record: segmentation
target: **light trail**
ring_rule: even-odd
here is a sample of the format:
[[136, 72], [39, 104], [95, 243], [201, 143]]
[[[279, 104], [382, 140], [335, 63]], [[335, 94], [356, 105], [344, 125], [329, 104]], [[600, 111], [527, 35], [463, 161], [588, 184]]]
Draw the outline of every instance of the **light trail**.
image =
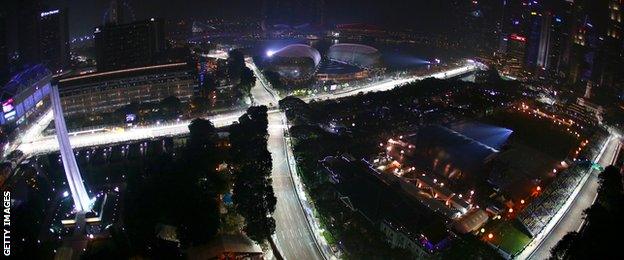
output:
[[[186, 120], [170, 124], [131, 128], [120, 131], [108, 130], [110, 131], [83, 131], [79, 134], [75, 133], [70, 133], [69, 140], [73, 148], [78, 148], [103, 145], [148, 139], [166, 136], [177, 136], [189, 133], [188, 125], [190, 124], [190, 120]], [[59, 151], [59, 146], [54, 136], [50, 136], [28, 143], [22, 143], [18, 148], [26, 154], [39, 154]], [[232, 113], [210, 117], [207, 118], [217, 127], [221, 127], [229, 125], [240, 117], [245, 111], [237, 111]]]
[[[174, 136], [187, 134], [190, 120], [177, 123], [164, 125], [158, 125], [130, 128], [123, 131], [112, 131], [112, 130], [100, 132], [93, 131], [84, 131], [80, 133], [69, 133], [71, 143], [73, 148], [79, 148], [92, 146], [96, 146], [155, 138], [165, 136]], [[332, 93], [303, 99], [309, 101], [313, 99], [335, 99], [355, 95], [362, 92], [386, 91], [410, 82], [427, 78], [432, 77], [444, 79], [449, 78], [476, 70], [477, 65], [468, 65], [458, 68], [452, 69], [447, 71], [435, 73], [429, 76], [419, 77], [411, 77], [389, 81], [375, 83], [361, 88], [339, 93]], [[57, 151], [60, 149], [52, 136], [42, 137], [37, 134], [29, 134], [30, 137], [40, 136], [35, 140], [29, 139], [17, 148], [26, 154], [39, 154]], [[263, 89], [257, 89], [252, 91], [258, 104], [274, 107], [277, 105], [277, 97], [270, 89], [267, 85], [266, 80], [251, 60], [247, 60], [247, 64], [255, 73], [258, 80], [257, 86], [262, 86]], [[244, 114], [243, 110], [232, 113], [207, 117], [217, 127], [221, 127], [226, 126], [237, 120], [240, 115]], [[269, 93], [266, 95], [261, 93]]]
[[436, 73], [426, 76], [415, 76], [387, 81], [376, 82], [360, 88], [351, 89], [346, 91], [340, 92], [323, 94], [309, 97], [303, 99], [304, 101], [319, 100], [337, 99], [354, 95], [356, 95], [361, 92], [364, 93], [382, 91], [387, 91], [411, 82], [422, 80], [427, 78], [446, 79], [478, 70], [478, 65], [471, 65], [462, 66], [462, 67]]

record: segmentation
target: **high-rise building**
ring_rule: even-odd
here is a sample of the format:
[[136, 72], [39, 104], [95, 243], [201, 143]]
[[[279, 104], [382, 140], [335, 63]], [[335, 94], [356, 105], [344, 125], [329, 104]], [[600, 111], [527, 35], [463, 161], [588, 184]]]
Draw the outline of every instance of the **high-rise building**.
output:
[[540, 54], [545, 54], [545, 60], [541, 59], [537, 60], [543, 64], [538, 64], [548, 75], [558, 80], [565, 79], [568, 75], [568, 67], [570, 63], [570, 58], [572, 42], [572, 25], [574, 20], [572, 15], [573, 3], [568, 1], [561, 0], [551, 2], [546, 8], [549, 21], [544, 21], [543, 25], [548, 24], [548, 30], [544, 26], [541, 28], [548, 31], [547, 46], [544, 46], [545, 49], [540, 48]]
[[125, 23], [124, 9], [124, 7], [123, 9], [125, 3], [123, 1], [115, 0], [111, 0], [109, 7], [106, 12], [105, 19], [106, 19], [105, 24], [112, 24], [116, 25]]
[[70, 61], [68, 18], [67, 11], [62, 9], [57, 9], [46, 11], [40, 13], [40, 52], [42, 61], [54, 74], [59, 72], [68, 67]]
[[580, 83], [593, 82], [596, 86], [598, 93], [602, 87], [617, 87], [624, 78], [624, 64], [622, 60], [624, 57], [624, 44], [623, 37], [624, 17], [623, 13], [624, 3], [619, 0], [581, 0], [574, 2], [574, 6], [573, 15], [574, 15], [572, 35], [573, 42], [571, 50], [570, 69], [570, 75], [569, 79], [570, 83]]
[[503, 70], [504, 74], [511, 75], [517, 77], [522, 76], [523, 72], [525, 69], [526, 60], [525, 62], [527, 46], [527, 38], [523, 36], [516, 34], [511, 34], [507, 39], [507, 49], [505, 57], [505, 65]]
[[551, 42], [551, 36], [552, 29], [551, 25], [552, 15], [550, 12], [545, 12], [541, 18], [540, 33], [538, 49], [536, 64], [539, 68], [545, 69], [549, 67], [550, 60], [549, 58], [550, 54]]
[[18, 28], [17, 32], [18, 38], [18, 45], [19, 59], [22, 64], [35, 64], [40, 62], [40, 50], [39, 29], [41, 8], [41, 4], [39, 0], [19, 0], [17, 6], [17, 13]]
[[450, 34], [464, 46], [469, 50], [473, 51], [478, 54], [484, 54], [488, 56], [494, 51], [500, 36], [500, 15], [502, 8], [502, 2], [494, 1], [469, 1], [455, 0], [451, 2], [453, 17], [453, 25], [451, 28]]
[[164, 23], [162, 19], [153, 19], [125, 24], [116, 25], [110, 24], [95, 28], [94, 32], [97, 67], [98, 71], [104, 71], [121, 69], [148, 65], [154, 62], [156, 55], [165, 50]]
[[[599, 13], [595, 14], [593, 21], [598, 28], [598, 49], [599, 47], [593, 78], [593, 82], [601, 86], [613, 87], [624, 79], [623, 72], [624, 74], [624, 50], [623, 42], [624, 16], [623, 14], [624, 2], [620, 0], [604, 0], [600, 1], [595, 1], [602, 4], [602, 8], [599, 9]], [[591, 4], [595, 4], [593, 0]]]
[[522, 17], [524, 25], [522, 29], [527, 37], [527, 48], [525, 61], [528, 72], [533, 73], [537, 72], [542, 73], [549, 63], [548, 58], [551, 48], [552, 26], [553, 13], [550, 9], [549, 5], [562, 0], [554, 0], [552, 1], [544, 1], [540, 2], [536, 1], [528, 1], [524, 3], [525, 7]]

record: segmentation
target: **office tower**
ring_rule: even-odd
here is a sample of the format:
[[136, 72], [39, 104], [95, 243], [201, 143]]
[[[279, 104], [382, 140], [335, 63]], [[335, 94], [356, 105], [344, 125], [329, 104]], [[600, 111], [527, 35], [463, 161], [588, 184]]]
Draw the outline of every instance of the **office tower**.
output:
[[18, 28], [17, 32], [18, 38], [18, 49], [20, 62], [24, 65], [40, 63], [40, 46], [39, 29], [41, 8], [41, 4], [39, 0], [19, 0], [17, 6], [17, 14]]
[[123, 6], [124, 8], [124, 3], [123, 1], [115, 0], [111, 0], [110, 3], [109, 7], [106, 12], [105, 17], [105, 24], [112, 24], [116, 25], [123, 24], [125, 21], [124, 11]]
[[525, 68], [525, 62], [527, 46], [527, 38], [523, 36], [516, 34], [512, 34], [508, 36], [507, 45], [507, 50], [506, 54], [505, 59], [506, 64], [505, 69], [506, 74], [509, 74], [516, 77], [521, 75]]
[[165, 50], [164, 23], [162, 19], [152, 19], [119, 25], [109, 24], [96, 28], [94, 32], [97, 67], [98, 71], [114, 70], [142, 66], [153, 63], [156, 55]]
[[40, 13], [40, 56], [43, 62], [53, 73], [57, 73], [66, 68], [69, 64], [70, 57], [69, 42], [68, 19], [67, 11], [63, 9], [47, 10]]
[[570, 69], [570, 83], [581, 83], [591, 81], [596, 85], [596, 90], [599, 91], [601, 87], [612, 87], [622, 80], [623, 68], [624, 64], [622, 62], [624, 49], [622, 33], [623, 23], [623, 17], [622, 10], [624, 6], [619, 0], [585, 0], [583, 1], [575, 1], [573, 13], [574, 21], [572, 36], [573, 42], [571, 50]]
[[552, 15], [550, 12], [546, 12], [542, 15], [541, 20], [540, 33], [538, 49], [536, 65], [540, 68], [545, 69], [549, 67], [549, 60], [551, 44], [551, 29], [552, 31], [551, 25]]

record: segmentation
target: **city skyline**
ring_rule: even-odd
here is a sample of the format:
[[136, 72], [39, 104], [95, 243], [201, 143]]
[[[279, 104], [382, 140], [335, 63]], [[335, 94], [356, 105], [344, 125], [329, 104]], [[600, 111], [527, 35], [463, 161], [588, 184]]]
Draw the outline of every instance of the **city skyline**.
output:
[[10, 0], [0, 12], [0, 189], [3, 193], [3, 255], [27, 259], [300, 259], [307, 260], [352, 259], [579, 259], [619, 257], [614, 238], [624, 232], [624, 141], [624, 2], [620, 0], [498, 0], [338, 1], [316, 0], [191, 1], [141, 0]]

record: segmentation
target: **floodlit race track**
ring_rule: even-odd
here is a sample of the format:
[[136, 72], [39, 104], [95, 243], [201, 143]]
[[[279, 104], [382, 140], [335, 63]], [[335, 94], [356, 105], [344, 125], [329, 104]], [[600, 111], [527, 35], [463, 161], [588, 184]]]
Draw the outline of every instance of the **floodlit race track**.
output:
[[[560, 217], [558, 221], [554, 221], [551, 229], [546, 231], [544, 235], [536, 241], [528, 246], [516, 259], [533, 259], [538, 260], [550, 258], [550, 250], [569, 232], [578, 231], [584, 223], [584, 210], [591, 206], [597, 196], [597, 191], [599, 186], [598, 171], [593, 169], [587, 179], [583, 184], [579, 185], [579, 191], [575, 197], [571, 198], [571, 202], [568, 207], [560, 210]], [[621, 147], [621, 140], [613, 136], [608, 140], [602, 153], [597, 157], [595, 161], [604, 167], [611, 165], [616, 160], [616, 156]]]
[[[276, 109], [279, 97], [266, 84], [266, 79], [249, 59], [247, 64], [253, 71], [257, 78], [256, 84], [251, 90], [253, 105], [264, 105], [269, 107], [268, 115], [269, 125], [268, 149], [271, 153], [273, 163], [272, 172], [273, 187], [277, 198], [276, 210], [273, 215], [276, 221], [276, 231], [273, 237], [277, 247], [283, 257], [290, 260], [299, 259], [335, 259], [329, 247], [320, 234], [319, 225], [313, 216], [311, 207], [306, 200], [302, 185], [296, 174], [296, 167], [291, 148], [285, 135], [287, 129], [285, 115]], [[104, 145], [162, 137], [182, 135], [189, 132], [188, 125], [191, 121], [183, 121], [168, 124], [122, 129], [101, 129], [76, 133], [70, 133], [70, 140], [72, 148], [77, 148]], [[335, 93], [325, 94], [304, 100], [309, 101], [313, 99], [335, 99], [355, 95], [362, 92], [369, 92], [389, 90], [412, 81], [420, 80], [427, 77], [408, 77], [400, 79], [387, 80], [370, 84], [359, 89]], [[33, 138], [25, 141], [18, 148], [26, 154], [37, 154], [58, 151], [58, 143], [55, 136], [42, 137], [38, 134], [30, 133]], [[206, 118], [217, 127], [221, 127], [229, 125], [236, 121], [246, 111], [238, 111]], [[462, 67], [434, 74], [428, 77], [444, 78], [454, 77], [469, 72], [477, 70], [477, 66], [472, 65]]]
[[[182, 122], [170, 123], [160, 125], [146, 126], [123, 129], [103, 129], [95, 131], [87, 131], [79, 133], [70, 133], [70, 141], [73, 148], [79, 148], [155, 138], [166, 136], [174, 136], [188, 133], [188, 125], [191, 121], [180, 121]], [[361, 92], [366, 92], [385, 91], [412, 81], [418, 80], [430, 77], [442, 78], [443, 79], [452, 77], [476, 70], [478, 66], [472, 65], [462, 67], [443, 72], [436, 73], [426, 77], [411, 77], [387, 81], [376, 82], [359, 89], [336, 93], [325, 94], [310, 98], [303, 99], [309, 101], [313, 99], [335, 99], [355, 95]], [[33, 138], [25, 141], [17, 148], [27, 154], [37, 154], [49, 152], [58, 151], [58, 144], [54, 136], [48, 136], [44, 137], [37, 135], [42, 129], [37, 126], [38, 132], [33, 131], [29, 131], [28, 136]], [[248, 63], [258, 78], [256, 85], [252, 90], [255, 105], [266, 105], [274, 108], [277, 104], [277, 97], [268, 89], [262, 86], [264, 78], [253, 64]], [[216, 127], [220, 127], [229, 125], [245, 112], [243, 110], [209, 117], [207, 119], [211, 120]], [[41, 124], [34, 124], [38, 126]]]
[[359, 93], [364, 93], [390, 90], [394, 88], [412, 82], [428, 78], [447, 79], [478, 70], [477, 65], [467, 65], [462, 67], [453, 69], [446, 71], [432, 74], [428, 76], [407, 77], [405, 78], [390, 80], [386, 80], [369, 84], [369, 85], [359, 88], [341, 92], [324, 94], [304, 98], [305, 101], [335, 99], [356, 95]]
[[[73, 148], [78, 148], [126, 142], [131, 141], [148, 139], [166, 136], [175, 136], [185, 134], [189, 132], [188, 125], [191, 121], [183, 121], [174, 123], [161, 125], [114, 130], [116, 129], [107, 129], [95, 130], [92, 132], [70, 133], [70, 142]], [[48, 136], [32, 142], [26, 142], [21, 144], [18, 148], [26, 154], [37, 154], [58, 151], [59, 147], [55, 136]], [[217, 127], [226, 126], [237, 120], [245, 111], [239, 111], [231, 113], [210, 117], [207, 118]]]

